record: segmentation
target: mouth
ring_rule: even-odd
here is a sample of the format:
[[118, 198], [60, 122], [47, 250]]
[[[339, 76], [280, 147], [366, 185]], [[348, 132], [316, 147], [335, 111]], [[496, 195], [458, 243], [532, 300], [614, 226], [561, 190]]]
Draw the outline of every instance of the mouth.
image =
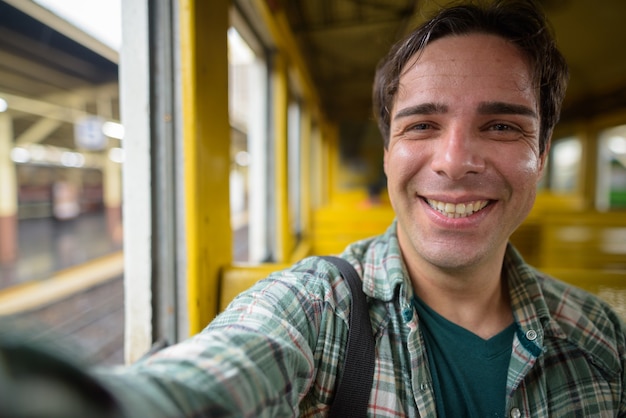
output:
[[429, 206], [435, 210], [449, 218], [464, 218], [469, 216], [482, 210], [489, 204], [489, 200], [480, 200], [461, 203], [454, 203], [439, 201], [432, 199], [425, 199]]

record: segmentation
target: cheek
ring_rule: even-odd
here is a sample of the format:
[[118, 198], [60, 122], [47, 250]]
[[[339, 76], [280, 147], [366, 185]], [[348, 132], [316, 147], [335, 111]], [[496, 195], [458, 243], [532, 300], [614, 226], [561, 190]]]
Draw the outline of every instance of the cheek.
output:
[[520, 170], [527, 175], [539, 179], [542, 175], [544, 163], [544, 159], [535, 152], [533, 151], [528, 151], [523, 159], [520, 160]]
[[385, 153], [385, 170], [388, 178], [398, 181], [406, 180], [412, 177], [423, 165], [424, 157], [426, 154], [423, 149], [416, 149], [419, 147], [412, 147], [401, 144], [395, 144], [389, 151]]
[[522, 157], [512, 158], [508, 159], [508, 164], [503, 164], [503, 170], [507, 171], [507, 176], [517, 189], [526, 190], [531, 193], [535, 191], [538, 183], [541, 178], [543, 171], [543, 159], [541, 158], [535, 153], [531, 151], [527, 151]]

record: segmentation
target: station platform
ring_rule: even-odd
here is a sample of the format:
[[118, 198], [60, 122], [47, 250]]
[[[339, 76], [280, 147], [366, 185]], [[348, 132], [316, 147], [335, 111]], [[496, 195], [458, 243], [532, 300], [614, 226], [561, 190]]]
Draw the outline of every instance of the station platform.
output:
[[119, 364], [123, 363], [124, 329], [123, 258], [122, 244], [113, 239], [108, 232], [106, 217], [103, 212], [84, 214], [70, 221], [57, 221], [50, 218], [19, 221], [18, 229], [19, 249], [18, 258], [13, 263], [0, 266], [0, 316], [32, 325], [34, 329], [39, 329], [43, 338], [55, 338], [67, 345], [73, 345], [84, 360], [93, 364]]
[[[0, 265], [0, 317], [29, 324], [40, 333], [41, 338], [56, 339], [67, 345], [75, 346], [78, 354], [88, 363], [103, 365], [124, 363], [124, 257], [122, 244], [113, 238], [109, 232], [105, 212], [99, 212], [82, 215], [70, 221], [57, 221], [51, 218], [24, 220], [19, 222], [18, 229], [19, 248], [18, 259], [10, 264]], [[234, 259], [247, 260], [247, 223], [242, 221], [234, 232]]]
[[106, 217], [104, 211], [79, 215], [76, 219], [58, 221], [52, 218], [30, 219], [18, 221], [18, 255], [16, 260], [9, 264], [0, 265], [0, 289], [5, 289], [17, 285], [29, 282], [45, 280], [58, 272], [122, 250], [122, 243], [113, 239], [108, 232]]

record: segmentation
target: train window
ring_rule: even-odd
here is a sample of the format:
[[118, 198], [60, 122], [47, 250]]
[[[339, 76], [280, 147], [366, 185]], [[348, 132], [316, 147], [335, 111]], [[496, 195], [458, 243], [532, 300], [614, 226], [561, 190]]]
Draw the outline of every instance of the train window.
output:
[[550, 152], [548, 165], [547, 186], [552, 193], [559, 194], [573, 194], [578, 190], [582, 160], [582, 144], [580, 139], [576, 137], [567, 137], [553, 141]]
[[230, 187], [231, 221], [233, 232], [233, 258], [235, 262], [261, 261], [267, 257], [267, 217], [268, 212], [266, 195], [268, 174], [266, 165], [268, 148], [267, 121], [268, 107], [266, 102], [268, 87], [267, 65], [262, 51], [252, 45], [249, 37], [244, 38], [239, 28], [231, 27], [228, 32], [229, 60], [229, 106], [231, 130], [231, 164]]
[[121, 165], [120, 147], [122, 138], [118, 87], [120, 24], [120, 1], [97, 1], [85, 8], [70, 5], [66, 2], [38, 0], [34, 2], [1, 2], [2, 66], [0, 109], [0, 287], [4, 291], [0, 298], [0, 316], [7, 316], [6, 323], [28, 325], [33, 338], [43, 337], [69, 341], [83, 360], [94, 363], [120, 363], [123, 358], [124, 332], [123, 328], [124, 312]]
[[626, 209], [626, 125], [622, 125], [602, 131], [599, 136], [598, 147], [597, 181], [596, 196], [596, 206], [598, 210], [603, 211], [618, 209]]

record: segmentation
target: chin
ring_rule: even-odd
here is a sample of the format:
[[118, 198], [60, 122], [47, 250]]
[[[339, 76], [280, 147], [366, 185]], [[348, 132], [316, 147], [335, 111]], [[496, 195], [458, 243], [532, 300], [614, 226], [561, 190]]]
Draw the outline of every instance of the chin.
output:
[[431, 254], [424, 257], [427, 262], [439, 269], [447, 272], [464, 271], [478, 266], [483, 258], [478, 255], [467, 255], [456, 253], [450, 254]]
[[447, 272], [464, 271], [479, 267], [500, 253], [496, 251], [488, 245], [480, 245], [476, 243], [458, 242], [434, 244], [425, 242], [413, 241], [418, 243], [418, 247], [414, 247], [419, 256], [434, 267]]

